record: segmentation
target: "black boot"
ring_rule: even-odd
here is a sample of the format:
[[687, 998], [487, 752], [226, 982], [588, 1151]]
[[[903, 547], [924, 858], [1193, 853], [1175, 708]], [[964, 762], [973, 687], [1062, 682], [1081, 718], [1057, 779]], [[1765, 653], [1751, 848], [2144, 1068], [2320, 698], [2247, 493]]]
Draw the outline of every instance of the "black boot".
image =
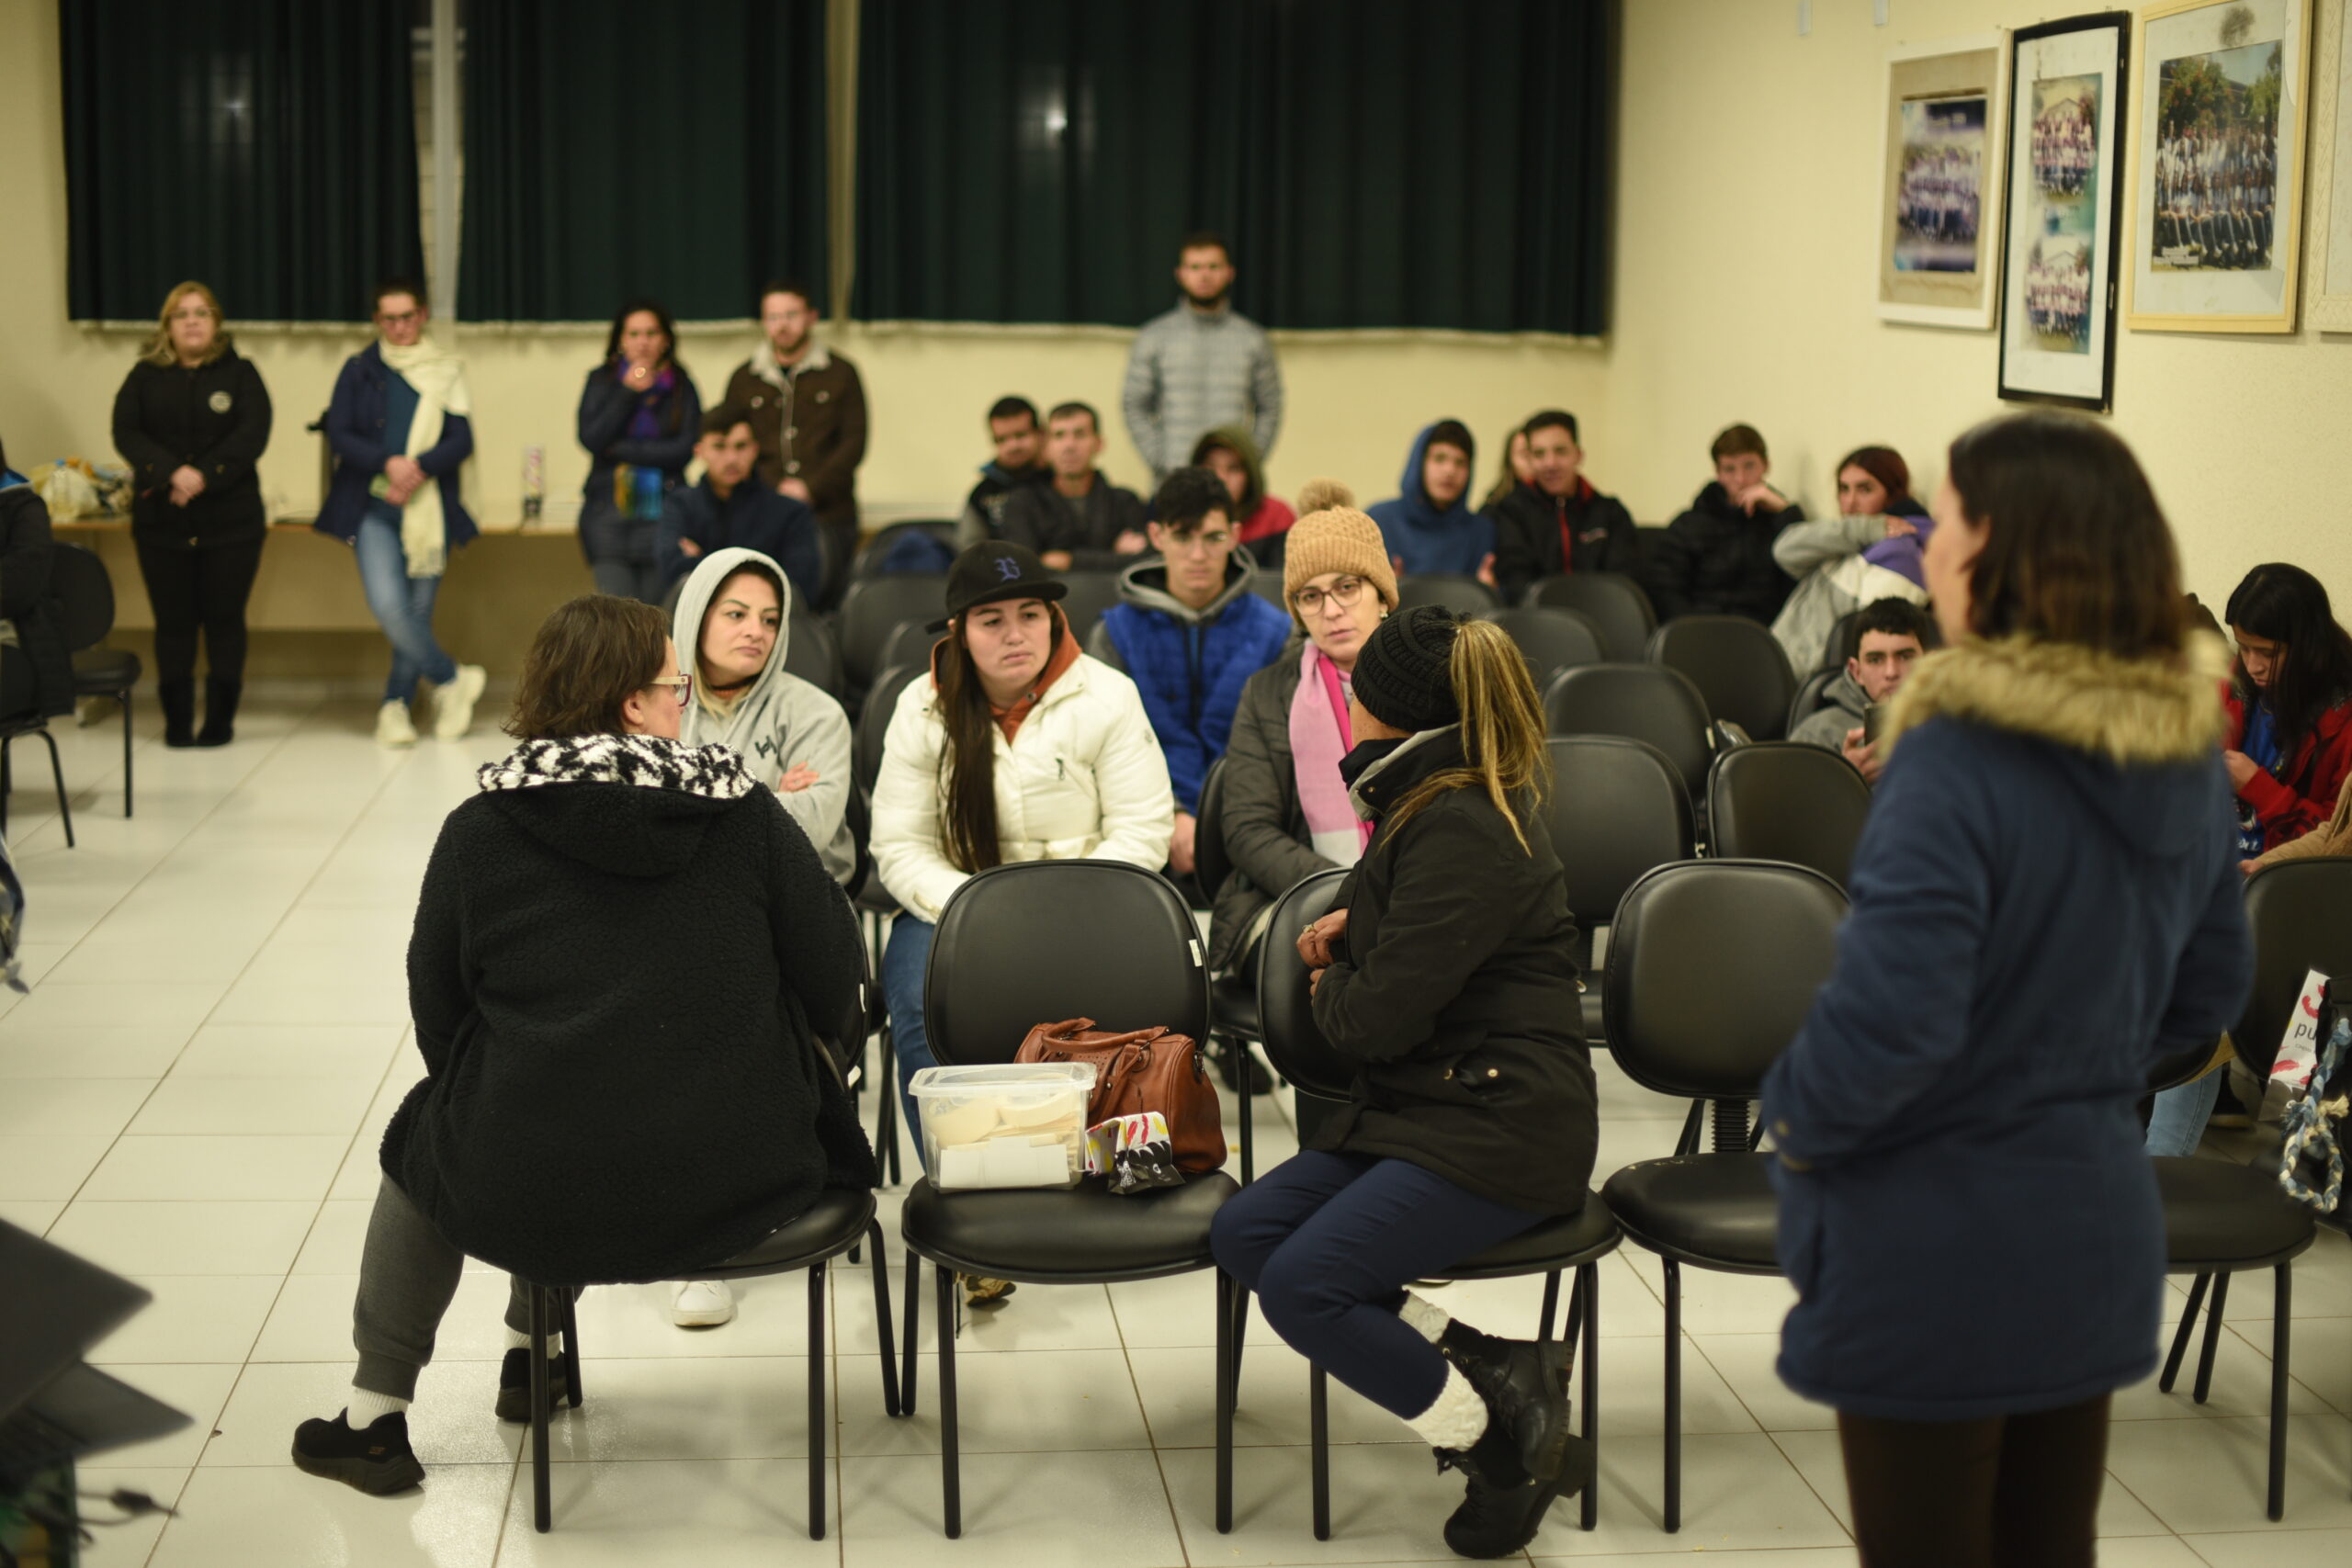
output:
[[158, 699], [165, 718], [164, 741], [168, 748], [186, 748], [195, 745], [194, 713], [194, 681], [189, 678], [163, 680], [159, 682]]
[[[505, 1422], [525, 1423], [531, 1419], [528, 1347], [517, 1347], [507, 1349], [502, 1365], [499, 1388], [494, 1407], [497, 1417]], [[569, 1401], [571, 1354], [568, 1349], [548, 1359], [550, 1414]]]
[[419, 1485], [424, 1475], [411, 1446], [404, 1412], [383, 1416], [363, 1430], [355, 1430], [348, 1423], [347, 1412], [340, 1412], [333, 1421], [312, 1418], [299, 1425], [291, 1453], [297, 1467], [309, 1473], [342, 1482], [369, 1495], [386, 1495]]
[[1524, 1473], [1547, 1483], [1558, 1475], [1569, 1435], [1566, 1390], [1567, 1348], [1559, 1342], [1538, 1343], [1500, 1338], [1450, 1322], [1438, 1346], [1450, 1363], [1459, 1368], [1489, 1409], [1490, 1434], [1498, 1430], [1510, 1438]]
[[242, 687], [241, 681], [209, 676], [206, 682], [206, 712], [204, 724], [195, 739], [195, 744], [201, 747], [215, 747], [228, 744], [233, 738], [233, 722], [239, 703]]
[[[1441, 1454], [1442, 1466], [1450, 1459], [1469, 1476], [1464, 1499], [1443, 1526], [1443, 1540], [1455, 1554], [1479, 1560], [1518, 1555], [1532, 1542], [1552, 1503], [1563, 1494], [1573, 1495], [1592, 1483], [1596, 1459], [1591, 1443], [1571, 1438], [1560, 1475], [1550, 1481], [1537, 1482], [1519, 1470], [1510, 1439], [1490, 1429], [1465, 1455]], [[1508, 1483], [1495, 1477], [1514, 1472], [1519, 1478]]]

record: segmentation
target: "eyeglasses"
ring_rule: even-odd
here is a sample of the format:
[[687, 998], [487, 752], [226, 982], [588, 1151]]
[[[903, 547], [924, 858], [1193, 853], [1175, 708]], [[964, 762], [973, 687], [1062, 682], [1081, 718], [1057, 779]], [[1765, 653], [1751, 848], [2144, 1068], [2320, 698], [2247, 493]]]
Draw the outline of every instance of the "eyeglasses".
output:
[[1366, 584], [1363, 578], [1350, 576], [1341, 578], [1328, 590], [1309, 586], [1299, 591], [1294, 597], [1294, 604], [1302, 616], [1312, 615], [1320, 611], [1327, 598], [1342, 608], [1351, 608], [1359, 601]]
[[675, 688], [676, 702], [683, 707], [690, 701], [693, 689], [693, 678], [690, 673], [682, 672], [673, 677], [658, 679], [648, 683], [652, 686]]
[[1171, 536], [1169, 546], [1172, 551], [1182, 552], [1200, 550], [1212, 552], [1227, 547], [1233, 543], [1233, 535], [1228, 531], [1217, 530]]
[[403, 325], [415, 322], [422, 319], [422, 312], [416, 310], [397, 313], [381, 313], [378, 318], [379, 321], [385, 325]]

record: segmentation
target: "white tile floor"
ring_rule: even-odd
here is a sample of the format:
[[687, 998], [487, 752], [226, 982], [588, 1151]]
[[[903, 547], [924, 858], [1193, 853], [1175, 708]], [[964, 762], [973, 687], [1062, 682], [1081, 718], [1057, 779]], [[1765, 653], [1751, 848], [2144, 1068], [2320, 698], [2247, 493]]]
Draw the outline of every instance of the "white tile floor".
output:
[[[366, 704], [258, 702], [226, 750], [168, 752], [143, 737], [138, 818], [123, 821], [113, 728], [65, 735], [81, 847], [66, 850], [35, 753], [21, 749], [12, 840], [30, 894], [29, 997], [0, 993], [0, 1213], [141, 1280], [158, 1299], [94, 1358], [197, 1417], [194, 1427], [90, 1468], [90, 1488], [139, 1487], [179, 1510], [99, 1532], [94, 1565], [338, 1564], [835, 1563], [852, 1567], [1421, 1563], [1447, 1560], [1437, 1529], [1457, 1492], [1393, 1419], [1334, 1388], [1336, 1540], [1318, 1544], [1308, 1532], [1304, 1363], [1258, 1327], [1244, 1372], [1234, 1534], [1211, 1528], [1210, 1294], [1206, 1279], [1058, 1292], [1032, 1286], [964, 1332], [965, 1540], [940, 1538], [935, 1383], [926, 1357], [921, 1416], [901, 1424], [881, 1416], [867, 1276], [834, 1271], [832, 1531], [821, 1544], [805, 1538], [805, 1314], [798, 1278], [752, 1282], [736, 1324], [702, 1334], [670, 1327], [658, 1288], [594, 1291], [581, 1307], [590, 1403], [556, 1425], [555, 1534], [533, 1533], [516, 1431], [492, 1419], [503, 1280], [469, 1273], [412, 1418], [428, 1485], [402, 1499], [374, 1500], [293, 1471], [285, 1451], [298, 1418], [335, 1409], [349, 1372], [348, 1312], [382, 1125], [420, 1067], [407, 1041], [400, 967], [415, 887], [436, 827], [498, 738], [389, 755], [369, 743]], [[1631, 1249], [1603, 1265], [1601, 1529], [1588, 1536], [1558, 1509], [1532, 1554], [1617, 1564], [1689, 1550], [1753, 1568], [1824, 1568], [1855, 1562], [1831, 1418], [1780, 1386], [1771, 1367], [1788, 1291], [1779, 1282], [1688, 1273], [1685, 1524], [1678, 1537], [1658, 1529], [1662, 1318], [1653, 1261]], [[2210, 1404], [2140, 1387], [2119, 1398], [2103, 1524], [2108, 1564], [2291, 1568], [2352, 1557], [2352, 1247], [2332, 1233], [2298, 1266], [2290, 1514], [2279, 1527], [2261, 1517], [2271, 1292], [2259, 1276], [2238, 1281]], [[1602, 1061], [1603, 1166], [1670, 1150], [1679, 1109], [1628, 1085]], [[1452, 1286], [1441, 1299], [1470, 1321], [1526, 1331], [1538, 1297], [1531, 1282]], [[1261, 1128], [1261, 1153], [1278, 1158], [1288, 1135]]]

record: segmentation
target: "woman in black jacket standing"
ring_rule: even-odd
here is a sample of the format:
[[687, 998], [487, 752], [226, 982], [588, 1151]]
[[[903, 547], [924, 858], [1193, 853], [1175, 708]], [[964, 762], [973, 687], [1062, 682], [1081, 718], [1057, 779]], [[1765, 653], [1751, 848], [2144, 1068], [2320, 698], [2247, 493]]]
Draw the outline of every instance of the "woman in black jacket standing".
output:
[[1309, 1138], [1310, 1147], [1248, 1187], [1218, 1213], [1211, 1236], [1218, 1264], [1257, 1293], [1268, 1325], [1335, 1378], [1400, 1417], [1470, 1480], [1467, 1499], [1444, 1528], [1448, 1545], [1465, 1557], [1509, 1556], [1529, 1543], [1553, 1499], [1591, 1482], [1593, 1451], [1568, 1432], [1564, 1348], [1494, 1338], [1459, 1324], [1405, 1288], [1546, 1219], [1582, 1209], [1598, 1140], [1595, 1087], [1576, 1000], [1575, 932], [1561, 867], [1536, 807], [1548, 769], [1540, 707], [1522, 655], [1494, 624], [1425, 606], [1388, 617], [1367, 638], [1352, 676], [1351, 724], [1357, 745], [1340, 766], [1374, 831], [1335, 909], [1297, 939], [1302, 958], [1314, 969], [1315, 1019], [1332, 1047], [1360, 1063], [1349, 1103]]
[[[245, 607], [258, 568], [267, 524], [255, 467], [268, 442], [273, 411], [259, 373], [234, 350], [216, 299], [205, 285], [192, 281], [177, 285], [165, 299], [156, 331], [118, 394], [113, 413], [114, 446], [133, 468], [133, 540], [155, 622], [154, 647], [167, 746], [221, 746], [232, 739], [246, 652]], [[195, 728], [194, 674], [199, 630], [209, 655], [203, 728]]]
[[[727, 746], [686, 747], [676, 739], [694, 681], [655, 606], [594, 594], [563, 604], [543, 624], [525, 659], [510, 730], [520, 741], [510, 757], [479, 770], [480, 794], [449, 814], [426, 869], [407, 962], [415, 1040], [427, 1069], [389, 1124], [354, 1312], [358, 1366], [343, 1413], [301, 1423], [293, 1440], [297, 1466], [376, 1495], [410, 1488], [422, 1478], [404, 1415], [469, 1255], [514, 1273], [497, 1412], [507, 1420], [528, 1416], [527, 1280], [549, 1286], [680, 1279], [739, 1253], [807, 1211], [825, 1188], [872, 1189], [879, 1176], [838, 1071], [814, 1034], [847, 1017], [864, 971], [859, 933], [845, 897], [799, 827]], [[678, 985], [680, 953], [695, 954], [695, 984]], [[570, 1347], [548, 1371], [568, 1387]]]
[[656, 533], [683, 478], [701, 433], [702, 412], [695, 384], [675, 357], [674, 326], [668, 311], [650, 299], [639, 299], [625, 305], [613, 322], [604, 362], [587, 377], [578, 411], [578, 436], [592, 457], [579, 526], [582, 545], [600, 592], [659, 603], [663, 596], [662, 570], [656, 559]]

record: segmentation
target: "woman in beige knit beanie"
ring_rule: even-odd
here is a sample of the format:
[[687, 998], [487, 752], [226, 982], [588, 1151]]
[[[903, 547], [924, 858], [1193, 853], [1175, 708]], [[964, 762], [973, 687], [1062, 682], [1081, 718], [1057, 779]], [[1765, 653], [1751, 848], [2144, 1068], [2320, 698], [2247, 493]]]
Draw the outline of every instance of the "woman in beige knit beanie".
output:
[[1369, 829], [1353, 812], [1338, 764], [1354, 744], [1349, 722], [1349, 686], [1359, 653], [1374, 629], [1397, 605], [1397, 581], [1378, 526], [1337, 480], [1315, 479], [1297, 497], [1302, 515], [1287, 535], [1283, 596], [1300, 633], [1275, 661], [1251, 677], [1239, 698], [1224, 761], [1222, 814], [1219, 828], [1233, 872], [1212, 894], [1211, 959], [1213, 968], [1232, 969], [1250, 962], [1275, 897], [1307, 874], [1357, 861]]

